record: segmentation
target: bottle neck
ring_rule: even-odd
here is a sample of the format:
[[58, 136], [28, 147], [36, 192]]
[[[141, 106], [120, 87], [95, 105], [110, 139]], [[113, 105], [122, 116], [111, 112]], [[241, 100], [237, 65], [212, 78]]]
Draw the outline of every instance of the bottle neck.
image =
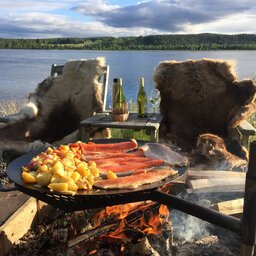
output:
[[122, 79], [120, 78], [118, 82], [118, 87], [116, 97], [116, 103], [125, 103], [126, 99], [125, 101], [125, 98], [122, 87]]
[[144, 88], [144, 78], [140, 78], [140, 88]]
[[122, 88], [122, 78], [119, 78], [118, 81], [119, 86]]

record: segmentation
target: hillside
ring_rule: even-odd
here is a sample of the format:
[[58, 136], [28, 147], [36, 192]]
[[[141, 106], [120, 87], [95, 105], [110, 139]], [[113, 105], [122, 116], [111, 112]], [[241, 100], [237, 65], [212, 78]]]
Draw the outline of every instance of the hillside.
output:
[[96, 50], [256, 50], [256, 34], [239, 34], [235, 35], [221, 34], [214, 34], [206, 33], [204, 34], [192, 34], [182, 35], [178, 34], [166, 35], [156, 35], [132, 37], [108, 37], [86, 38], [65, 38], [43, 39], [8, 39], [0, 38], [0, 48], [5, 49], [73, 49]]

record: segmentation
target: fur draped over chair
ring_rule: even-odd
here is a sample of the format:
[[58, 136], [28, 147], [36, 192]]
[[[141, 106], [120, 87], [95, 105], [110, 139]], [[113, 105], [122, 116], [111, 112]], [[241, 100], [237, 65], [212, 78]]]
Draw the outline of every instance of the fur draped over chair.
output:
[[225, 146], [225, 150], [234, 154], [244, 159], [247, 157], [245, 149], [241, 146], [240, 142], [241, 136], [237, 128], [241, 122], [249, 117], [255, 110], [254, 98], [256, 90], [255, 86], [251, 80], [237, 81], [237, 77], [234, 70], [235, 68], [234, 62], [230, 61], [207, 59], [202, 59], [198, 60], [189, 60], [180, 62], [174, 61], [165, 61], [160, 63], [156, 68], [154, 75], [154, 79], [161, 96], [160, 111], [163, 117], [160, 127], [159, 136], [160, 140], [167, 142], [168, 141], [178, 146], [183, 150], [189, 152], [197, 147], [198, 140], [199, 136], [203, 134], [214, 135], [211, 140], [218, 137], [224, 139]]
[[1, 125], [0, 134], [0, 152], [7, 150], [16, 150], [21, 154], [44, 145], [44, 143], [55, 143], [59, 141], [66, 143], [78, 139], [78, 129], [81, 121], [91, 116], [95, 113], [103, 110], [102, 89], [102, 85], [99, 81], [100, 76], [104, 73], [105, 61], [103, 57], [86, 60], [75, 60], [69, 61], [65, 64], [61, 75], [57, 76], [50, 76], [40, 83], [37, 87], [34, 92], [29, 95], [26, 105], [22, 108], [20, 112], [12, 115], [0, 118]]

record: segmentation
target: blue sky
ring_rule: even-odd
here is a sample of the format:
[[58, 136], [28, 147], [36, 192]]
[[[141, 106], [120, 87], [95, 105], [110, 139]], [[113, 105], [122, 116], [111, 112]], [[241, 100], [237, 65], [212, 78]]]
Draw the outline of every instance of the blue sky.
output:
[[248, 33], [252, 33], [256, 34], [256, 7], [255, 0], [147, 0], [143, 1], [127, 0], [85, 0], [81, 1], [69, 0], [56, 1], [48, 0], [0, 0], [0, 38], [43, 38], [66, 37], [85, 37], [108, 36], [118, 37], [121, 36], [133, 36], [157, 34], [168, 34], [211, 33], [225, 33], [229, 34]]

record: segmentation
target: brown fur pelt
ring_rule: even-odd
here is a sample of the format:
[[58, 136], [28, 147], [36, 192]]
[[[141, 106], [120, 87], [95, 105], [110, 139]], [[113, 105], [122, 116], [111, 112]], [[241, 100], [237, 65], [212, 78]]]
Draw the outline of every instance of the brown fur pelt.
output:
[[251, 80], [245, 80], [238, 83], [234, 70], [234, 63], [230, 61], [202, 59], [200, 60], [189, 60], [181, 62], [173, 61], [165, 61], [160, 63], [157, 67], [154, 74], [154, 79], [161, 96], [160, 111], [163, 117], [160, 127], [159, 136], [160, 140], [165, 141], [169, 141], [178, 146], [183, 150], [188, 152], [196, 147], [197, 139], [200, 134], [207, 133], [214, 134], [228, 141], [229, 144], [236, 144], [236, 153], [245, 159], [245, 154], [240, 144], [240, 135], [237, 130], [240, 123], [252, 114], [255, 109], [254, 99], [256, 91], [256, 87]]
[[227, 148], [223, 139], [217, 136], [212, 134], [207, 133], [205, 134], [201, 134], [198, 138], [196, 148], [192, 152], [190, 161], [191, 165], [201, 169], [221, 169], [232, 170], [245, 171], [247, 166], [247, 159], [243, 159], [229, 152]]

